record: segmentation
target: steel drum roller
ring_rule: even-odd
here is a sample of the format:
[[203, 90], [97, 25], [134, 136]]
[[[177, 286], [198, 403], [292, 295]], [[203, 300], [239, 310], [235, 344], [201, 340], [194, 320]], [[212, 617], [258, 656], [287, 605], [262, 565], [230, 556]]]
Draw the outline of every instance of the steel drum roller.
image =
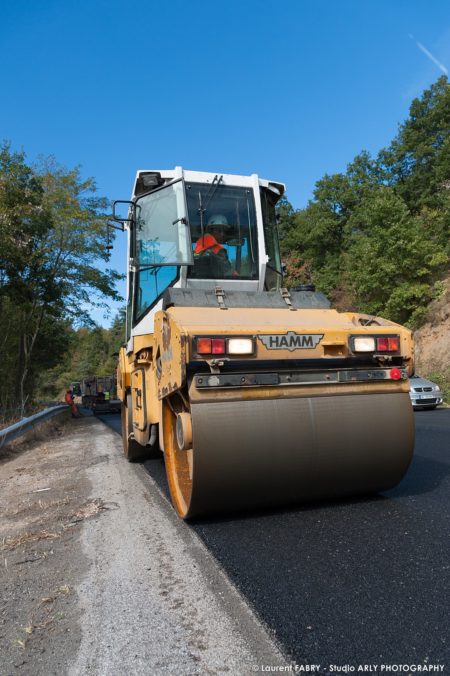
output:
[[176, 418], [166, 405], [164, 427], [166, 466], [173, 501], [180, 516], [186, 518], [224, 510], [304, 502], [319, 499], [368, 494], [392, 488], [401, 480], [411, 461], [414, 444], [414, 425], [412, 407], [407, 393], [327, 396], [310, 398], [268, 399], [245, 401], [194, 403], [191, 407], [193, 441], [191, 450], [180, 450], [176, 438]]

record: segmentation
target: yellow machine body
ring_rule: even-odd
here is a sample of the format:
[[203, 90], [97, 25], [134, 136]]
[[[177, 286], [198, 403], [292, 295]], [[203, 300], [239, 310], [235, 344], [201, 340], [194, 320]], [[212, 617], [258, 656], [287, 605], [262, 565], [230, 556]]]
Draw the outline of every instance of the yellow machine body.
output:
[[[310, 289], [290, 293], [282, 288], [242, 290], [233, 279], [189, 287], [189, 280], [165, 291], [154, 307], [149, 331], [145, 330], [145, 319], [129, 332], [127, 344], [120, 351], [118, 369], [118, 394], [123, 403], [122, 412], [124, 451], [129, 461], [163, 453], [173, 506], [183, 519], [209, 513], [373, 493], [391, 488], [401, 480], [411, 461], [414, 443], [414, 424], [408, 380], [415, 366], [411, 331], [389, 321], [357, 313], [338, 313]], [[233, 246], [244, 247], [242, 238], [230, 237]], [[142, 287], [136, 287], [133, 297], [141, 302]], [[228, 203], [221, 202], [223, 212]]]

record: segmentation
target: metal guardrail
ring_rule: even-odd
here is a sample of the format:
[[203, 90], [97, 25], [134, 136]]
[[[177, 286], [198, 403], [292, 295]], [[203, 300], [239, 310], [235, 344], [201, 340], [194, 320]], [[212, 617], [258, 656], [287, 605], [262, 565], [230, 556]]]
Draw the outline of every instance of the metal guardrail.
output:
[[0, 431], [0, 449], [7, 443], [19, 437], [40, 424], [64, 411], [70, 410], [67, 404], [61, 404], [59, 405], [53, 406], [31, 416], [24, 418], [18, 422]]

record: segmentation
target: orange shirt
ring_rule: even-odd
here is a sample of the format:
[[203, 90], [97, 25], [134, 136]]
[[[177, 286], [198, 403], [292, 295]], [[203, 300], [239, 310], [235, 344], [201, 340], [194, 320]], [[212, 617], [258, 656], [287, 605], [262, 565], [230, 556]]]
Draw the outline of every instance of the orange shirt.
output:
[[226, 249], [220, 244], [219, 244], [214, 236], [210, 234], [207, 234], [202, 237], [200, 237], [195, 246], [194, 254], [200, 254], [209, 249], [211, 249], [214, 254], [218, 254], [222, 250]]

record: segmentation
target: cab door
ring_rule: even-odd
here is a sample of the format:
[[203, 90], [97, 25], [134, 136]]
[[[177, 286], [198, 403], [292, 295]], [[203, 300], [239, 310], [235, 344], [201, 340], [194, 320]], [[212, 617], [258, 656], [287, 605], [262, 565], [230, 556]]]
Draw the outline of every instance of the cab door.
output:
[[165, 289], [176, 281], [179, 275], [180, 266], [193, 265], [193, 255], [185, 193], [185, 182], [181, 179], [138, 198], [135, 203], [133, 228], [131, 268], [134, 280], [133, 327], [137, 324], [160, 299]]

